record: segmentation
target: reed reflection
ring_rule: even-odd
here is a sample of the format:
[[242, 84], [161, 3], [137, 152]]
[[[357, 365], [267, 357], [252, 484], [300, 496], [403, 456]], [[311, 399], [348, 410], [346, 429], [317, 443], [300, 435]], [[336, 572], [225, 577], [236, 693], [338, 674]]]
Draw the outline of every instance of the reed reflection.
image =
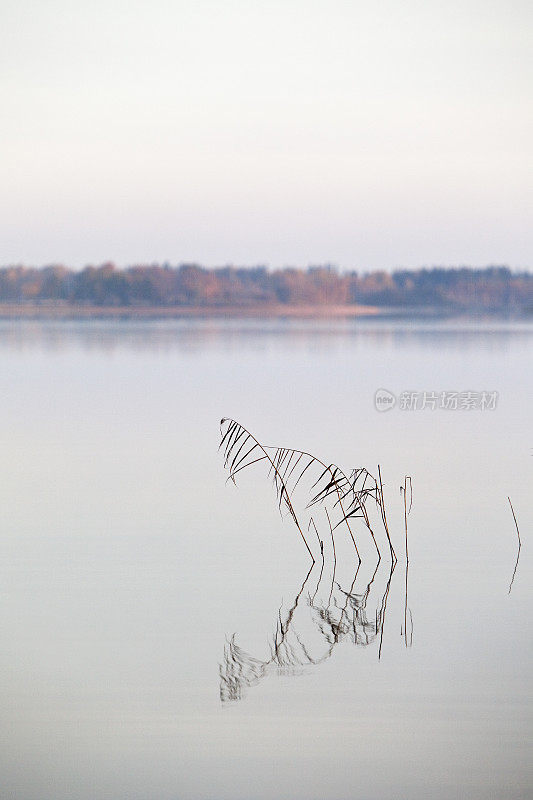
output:
[[[397, 562], [381, 559], [375, 566], [369, 579], [362, 560], [348, 584], [336, 580], [333, 565], [328, 569], [324, 563], [314, 562], [290, 606], [278, 610], [273, 633], [268, 644], [269, 654], [264, 660], [249, 653], [239, 645], [235, 633], [226, 643], [220, 670], [220, 697], [223, 702], [241, 700], [249, 688], [256, 685], [269, 674], [297, 675], [328, 660], [339, 645], [352, 645], [359, 648], [373, 646], [380, 658], [383, 640], [390, 589]], [[412, 636], [410, 630], [405, 635], [406, 643], [411, 644]]]

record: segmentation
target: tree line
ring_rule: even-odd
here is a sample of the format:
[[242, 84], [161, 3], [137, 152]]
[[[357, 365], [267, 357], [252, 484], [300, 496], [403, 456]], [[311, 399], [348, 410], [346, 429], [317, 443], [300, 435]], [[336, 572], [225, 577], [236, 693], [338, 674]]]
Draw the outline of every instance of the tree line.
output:
[[121, 270], [110, 262], [99, 266], [88, 266], [80, 271], [57, 265], [36, 268], [17, 265], [0, 268], [0, 302], [6, 304], [56, 304], [119, 307], [251, 307], [279, 305], [338, 306], [358, 304], [382, 307], [403, 307], [527, 314], [533, 314], [533, 274], [527, 271], [513, 272], [507, 267], [402, 269], [394, 272], [374, 271], [365, 273], [341, 272], [330, 266], [270, 270], [265, 267], [236, 267], [206, 268], [195, 264], [130, 266]]

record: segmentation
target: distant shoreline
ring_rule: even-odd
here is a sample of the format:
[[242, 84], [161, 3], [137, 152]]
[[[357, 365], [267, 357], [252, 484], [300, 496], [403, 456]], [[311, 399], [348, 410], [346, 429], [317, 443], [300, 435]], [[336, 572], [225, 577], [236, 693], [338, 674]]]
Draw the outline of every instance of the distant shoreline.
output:
[[359, 275], [355, 272], [341, 273], [331, 267], [287, 268], [271, 271], [264, 267], [228, 267], [208, 269], [192, 264], [175, 266], [156, 264], [119, 269], [110, 263], [77, 271], [63, 266], [33, 267], [15, 266], [0, 268], [0, 318], [92, 319], [96, 318], [123, 319], [213, 318], [310, 319], [367, 317], [428, 319], [497, 317], [514, 318], [533, 316], [533, 272], [512, 272], [508, 267], [400, 270], [390, 273], [376, 271]]

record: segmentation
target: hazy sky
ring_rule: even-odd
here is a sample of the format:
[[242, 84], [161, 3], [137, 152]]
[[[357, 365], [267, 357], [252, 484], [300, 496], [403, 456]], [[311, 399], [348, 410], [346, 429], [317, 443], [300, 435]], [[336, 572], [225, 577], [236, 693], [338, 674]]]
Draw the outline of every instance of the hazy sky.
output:
[[61, 262], [76, 266], [112, 259], [118, 264], [154, 261], [285, 265], [330, 262], [357, 269], [431, 264], [494, 263], [531, 267], [532, 222], [531, 3], [527, 0], [388, 0], [382, 1], [264, 0], [0, 0], [0, 264]]

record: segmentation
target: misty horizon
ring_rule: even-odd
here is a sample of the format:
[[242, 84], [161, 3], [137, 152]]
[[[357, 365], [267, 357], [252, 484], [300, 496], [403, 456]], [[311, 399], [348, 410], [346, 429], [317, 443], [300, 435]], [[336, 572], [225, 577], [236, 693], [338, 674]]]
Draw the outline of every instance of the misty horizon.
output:
[[0, 172], [0, 263], [103, 263], [163, 262], [177, 252], [186, 263], [221, 264], [229, 257], [236, 263], [281, 265], [333, 262], [344, 268], [392, 269], [397, 265], [508, 263], [519, 269], [531, 263], [531, 60], [530, 56], [531, 4], [471, 1], [432, 5], [388, 0], [378, 6], [357, 2], [213, 2], [209, 0], [141, 2], [5, 2], [0, 25], [3, 126]]

